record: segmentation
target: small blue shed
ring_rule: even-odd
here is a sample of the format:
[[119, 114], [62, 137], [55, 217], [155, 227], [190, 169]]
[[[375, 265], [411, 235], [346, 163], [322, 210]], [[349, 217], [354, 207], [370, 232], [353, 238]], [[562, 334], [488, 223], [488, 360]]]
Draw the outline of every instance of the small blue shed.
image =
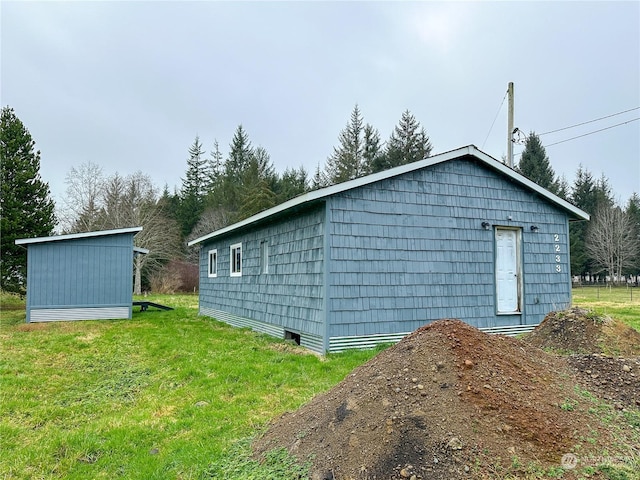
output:
[[26, 318], [27, 322], [132, 318], [133, 264], [133, 255], [139, 253], [149, 253], [146, 249], [134, 248], [134, 235], [141, 231], [142, 226], [122, 229], [16, 240], [15, 244], [27, 246], [27, 275]]
[[428, 322], [443, 318], [457, 318], [486, 331], [516, 333], [531, 330], [548, 312], [571, 305], [569, 246], [569, 220], [589, 220], [588, 214], [531, 181], [472, 145], [420, 161], [322, 189], [313, 191], [227, 227], [191, 241], [189, 245], [200, 245], [199, 313], [234, 325], [249, 328], [282, 338], [290, 338], [319, 353], [396, 341]]

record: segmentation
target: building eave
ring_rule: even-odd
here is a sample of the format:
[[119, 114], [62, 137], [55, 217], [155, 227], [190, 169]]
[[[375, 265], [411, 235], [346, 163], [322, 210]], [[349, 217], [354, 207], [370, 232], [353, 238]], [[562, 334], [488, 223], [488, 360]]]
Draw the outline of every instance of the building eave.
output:
[[136, 234], [144, 229], [141, 226], [139, 227], [134, 227], [119, 229], [108, 230], [88, 232], [72, 234], [50, 236], [48, 237], [41, 237], [18, 239], [15, 240], [15, 244], [19, 245], [43, 243], [58, 241], [70, 240], [112, 235], [132, 233]]

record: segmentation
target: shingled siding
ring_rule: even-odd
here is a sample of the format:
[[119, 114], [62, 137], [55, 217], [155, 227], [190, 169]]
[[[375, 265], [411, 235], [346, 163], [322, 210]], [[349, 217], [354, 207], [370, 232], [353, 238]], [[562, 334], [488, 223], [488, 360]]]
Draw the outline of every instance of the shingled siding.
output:
[[27, 297], [27, 321], [37, 321], [110, 318], [131, 318], [133, 233], [80, 239], [75, 239], [28, 245]]
[[[563, 212], [500, 175], [469, 160], [461, 159], [440, 164], [334, 195], [328, 203], [330, 224], [329, 305], [330, 337], [373, 335], [412, 331], [430, 321], [442, 318], [458, 318], [478, 327], [489, 327], [539, 323], [550, 310], [567, 307], [570, 302], [570, 289], [567, 215]], [[495, 252], [495, 226], [522, 228], [523, 314], [496, 316], [494, 257]], [[493, 226], [487, 231], [480, 226], [484, 220]], [[538, 232], [531, 232], [531, 224], [540, 227]]]
[[[323, 351], [324, 325], [324, 277], [323, 262], [325, 209], [323, 204], [305, 212], [300, 212], [265, 226], [240, 231], [234, 234], [203, 243], [200, 254], [200, 313], [218, 318], [217, 312], [225, 312], [224, 318], [217, 319], [238, 326], [243, 326], [270, 333], [287, 330], [301, 335], [301, 343], [306, 344], [319, 344], [318, 350]], [[230, 246], [242, 242], [242, 277], [230, 277]], [[208, 278], [208, 252], [212, 249], [217, 249], [218, 260], [217, 277]], [[268, 273], [261, 273], [260, 262], [260, 244], [263, 240], [268, 242], [269, 258]], [[283, 327], [274, 329], [270, 326]]]

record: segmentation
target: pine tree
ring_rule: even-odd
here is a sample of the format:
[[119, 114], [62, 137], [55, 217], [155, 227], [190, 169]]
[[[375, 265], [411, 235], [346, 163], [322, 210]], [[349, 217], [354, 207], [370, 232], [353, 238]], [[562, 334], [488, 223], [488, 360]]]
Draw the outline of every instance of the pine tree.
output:
[[367, 173], [369, 169], [365, 163], [364, 152], [363, 129], [364, 129], [363, 120], [357, 103], [352, 112], [351, 117], [349, 122], [339, 135], [339, 146], [334, 148], [332, 155], [327, 159], [326, 176], [330, 184], [335, 184], [357, 178]]
[[243, 178], [246, 171], [252, 158], [253, 153], [253, 149], [247, 133], [240, 124], [236, 130], [230, 146], [229, 155], [225, 164], [220, 196], [220, 203], [222, 207], [230, 213], [231, 217], [239, 210], [241, 201], [241, 193]]
[[554, 171], [550, 164], [546, 151], [539, 138], [534, 132], [530, 132], [525, 142], [525, 146], [516, 170], [520, 173], [540, 186], [554, 193], [558, 193], [559, 188]]
[[187, 161], [187, 167], [186, 176], [182, 181], [182, 187], [180, 193], [180, 206], [179, 210], [180, 214], [181, 231], [184, 236], [188, 235], [196, 224], [204, 209], [205, 198], [209, 175], [207, 171], [207, 161], [204, 157], [205, 152], [198, 136], [196, 136], [194, 142], [189, 149], [189, 158]]
[[219, 147], [218, 141], [214, 140], [214, 148], [211, 152], [208, 169], [209, 176], [206, 189], [208, 194], [213, 194], [220, 185], [224, 172], [224, 166], [223, 155]]
[[594, 212], [601, 208], [613, 208], [615, 204], [612, 188], [607, 177], [603, 173], [600, 178], [596, 181], [595, 192], [595, 203]]
[[386, 157], [383, 161], [376, 165], [374, 171], [379, 171], [415, 162], [431, 156], [432, 145], [424, 129], [410, 112], [407, 109], [402, 115], [398, 125], [394, 129], [387, 144]]
[[52, 233], [56, 223], [54, 212], [54, 204], [50, 196], [49, 185], [40, 178], [40, 151], [34, 151], [35, 143], [28, 130], [15, 114], [12, 108], [4, 107], [1, 113], [0, 136], [0, 228], [1, 232], [0, 249], [0, 257], [1, 289], [6, 291], [24, 293], [26, 276], [26, 249], [15, 244], [15, 239], [46, 236]]
[[[588, 225], [588, 223], [583, 221], [569, 223], [570, 230], [571, 274], [582, 276], [593, 271], [586, 248], [585, 242]], [[590, 213], [595, 212], [595, 195], [594, 197], [595, 183], [591, 173], [580, 165], [577, 172], [572, 189], [571, 202], [578, 207]]]
[[329, 185], [329, 181], [326, 175], [326, 171], [321, 168], [320, 164], [318, 164], [315, 171], [314, 175], [311, 181], [311, 185], [310, 190], [316, 190], [327, 187]]
[[561, 177], [556, 180], [556, 195], [565, 200], [569, 201], [570, 195], [570, 187], [566, 178], [563, 174]]
[[[629, 217], [631, 226], [634, 235], [637, 240], [640, 241], [640, 196], [636, 193], [634, 193], [629, 199], [626, 207], [625, 214]], [[635, 256], [635, 262], [634, 266], [630, 271], [631, 274], [636, 276], [640, 275], [640, 251], [638, 251]]]
[[373, 173], [380, 170], [374, 170], [375, 165], [382, 163], [386, 157], [382, 147], [380, 135], [377, 129], [369, 124], [366, 124], [363, 131], [364, 148], [363, 157], [366, 170], [366, 174]]
[[242, 186], [240, 192], [240, 200], [239, 213], [236, 220], [240, 220], [275, 206], [277, 202], [277, 197], [272, 188], [277, 177], [269, 155], [265, 149], [261, 147], [257, 147], [254, 151], [244, 172], [242, 182]]
[[286, 168], [280, 179], [279, 179], [277, 191], [278, 198], [278, 202], [281, 203], [298, 196], [308, 191], [309, 189], [309, 181], [307, 172], [302, 165], [299, 169]]

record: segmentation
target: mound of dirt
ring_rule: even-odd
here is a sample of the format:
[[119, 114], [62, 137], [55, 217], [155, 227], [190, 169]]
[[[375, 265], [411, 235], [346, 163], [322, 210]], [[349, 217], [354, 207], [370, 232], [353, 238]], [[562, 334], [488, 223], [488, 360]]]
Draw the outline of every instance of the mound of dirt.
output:
[[631, 407], [640, 409], [640, 357], [619, 357], [615, 358], [599, 354], [589, 355], [571, 355], [566, 359], [575, 373], [581, 386], [605, 401], [612, 404], [620, 410]]
[[[582, 456], [610, 441], [608, 429], [598, 427], [588, 410], [589, 405], [577, 397], [574, 378], [565, 360], [511, 337], [486, 334], [458, 320], [442, 320], [423, 327], [355, 370], [333, 389], [314, 398], [296, 412], [284, 414], [273, 422], [267, 432], [253, 443], [257, 458], [275, 448], [285, 448], [301, 461], [311, 461], [312, 480], [402, 479], [502, 478], [519, 471], [520, 466], [535, 462], [543, 468], [560, 467], [562, 456], [578, 448]], [[598, 437], [598, 445], [583, 439]]]
[[537, 347], [563, 354], [585, 354], [602, 353], [615, 356], [640, 356], [640, 333], [622, 322], [606, 317], [597, 315], [585, 309], [577, 308], [567, 310], [548, 313], [543, 322], [524, 338], [526, 342]]

